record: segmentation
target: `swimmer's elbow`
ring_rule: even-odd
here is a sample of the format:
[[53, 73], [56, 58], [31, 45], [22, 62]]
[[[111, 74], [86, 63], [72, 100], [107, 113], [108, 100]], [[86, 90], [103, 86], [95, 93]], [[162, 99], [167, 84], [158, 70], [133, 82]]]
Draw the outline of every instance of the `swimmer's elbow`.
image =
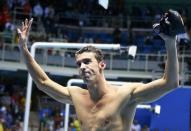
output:
[[51, 81], [48, 77], [47, 79], [42, 80], [38, 83], [43, 86], [44, 86], [48, 85]]
[[177, 79], [174, 79], [170, 80], [165, 80], [166, 82], [166, 87], [171, 90], [174, 89], [176, 89], [179, 85], [179, 80]]
[[176, 89], [179, 85], [179, 81], [174, 81], [174, 82], [170, 84], [170, 88], [172, 89]]
[[47, 85], [49, 84], [46, 84], [50, 82], [48, 82], [49, 80], [48, 78], [47, 80], [43, 80], [39, 81], [41, 80], [38, 81], [34, 81], [36, 85], [39, 90], [44, 91], [47, 89]]
[[44, 84], [35, 82], [36, 87], [40, 90], [44, 92], [46, 91], [46, 86], [45, 88]]

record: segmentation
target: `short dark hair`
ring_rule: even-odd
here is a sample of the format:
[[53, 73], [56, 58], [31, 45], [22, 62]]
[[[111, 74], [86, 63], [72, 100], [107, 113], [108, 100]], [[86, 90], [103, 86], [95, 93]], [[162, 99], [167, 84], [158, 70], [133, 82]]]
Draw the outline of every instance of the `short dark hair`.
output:
[[95, 53], [95, 57], [98, 62], [102, 61], [104, 58], [104, 56], [101, 50], [91, 45], [87, 45], [89, 46], [86, 46], [82, 48], [75, 53], [75, 57], [76, 56], [85, 52], [91, 52]]

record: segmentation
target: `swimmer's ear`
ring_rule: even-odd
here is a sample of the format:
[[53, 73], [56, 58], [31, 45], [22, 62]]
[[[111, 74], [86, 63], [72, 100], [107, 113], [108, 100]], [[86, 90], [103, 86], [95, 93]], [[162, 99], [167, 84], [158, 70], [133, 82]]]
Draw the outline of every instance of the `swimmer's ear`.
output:
[[100, 61], [102, 62], [99, 62], [99, 66], [101, 69], [105, 69], [106, 67], [106, 63], [104, 61]]

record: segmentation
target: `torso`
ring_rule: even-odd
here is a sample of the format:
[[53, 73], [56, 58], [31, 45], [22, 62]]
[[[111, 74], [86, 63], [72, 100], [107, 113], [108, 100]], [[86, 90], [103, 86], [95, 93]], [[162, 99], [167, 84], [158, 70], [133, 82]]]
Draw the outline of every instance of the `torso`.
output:
[[94, 103], [91, 99], [88, 91], [83, 89], [78, 88], [71, 91], [72, 100], [79, 120], [81, 124], [81, 127], [82, 131], [126, 131], [130, 130], [130, 127], [135, 113], [136, 105], [134, 104], [130, 104], [128, 103], [130, 99], [133, 88], [124, 88], [126, 90], [123, 90], [123, 87], [118, 88], [114, 87], [113, 87], [116, 91], [116, 92], [105, 96], [99, 101]]

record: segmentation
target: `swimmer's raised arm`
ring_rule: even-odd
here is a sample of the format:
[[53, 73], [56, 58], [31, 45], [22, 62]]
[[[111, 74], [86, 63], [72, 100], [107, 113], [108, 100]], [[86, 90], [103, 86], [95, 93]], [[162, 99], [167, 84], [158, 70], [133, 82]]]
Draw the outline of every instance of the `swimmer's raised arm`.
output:
[[177, 88], [179, 83], [178, 66], [178, 59], [177, 55], [175, 38], [168, 38], [164, 41], [166, 42], [167, 56], [167, 61], [165, 67], [165, 71], [163, 77], [159, 79], [146, 84], [141, 84], [135, 88], [134, 92], [133, 90], [132, 100], [138, 103], [143, 102], [149, 102], [159, 98], [160, 97], [166, 93], [167, 93], [173, 89]]
[[30, 21], [27, 18], [22, 24], [20, 28], [17, 28], [17, 30], [19, 37], [19, 44], [20, 50], [24, 58], [24, 61], [31, 76], [33, 80], [39, 89], [43, 91], [57, 100], [61, 102], [67, 102], [71, 103], [71, 96], [69, 90], [69, 88], [64, 87], [61, 85], [51, 80], [43, 70], [40, 66], [34, 59], [31, 55], [27, 47], [27, 44], [30, 30], [33, 20], [32, 18]]
[[[180, 29], [178, 29], [176, 28], [179, 27], [183, 28], [183, 24], [182, 19], [179, 14], [175, 11], [169, 10], [168, 15], [167, 13], [164, 21], [168, 23], [162, 23], [161, 21], [160, 25], [165, 25], [165, 29], [163, 26], [160, 33], [161, 34], [159, 34], [163, 40], [164, 40], [167, 53], [167, 59], [165, 67], [165, 71], [163, 77], [159, 79], [146, 84], [141, 84], [135, 88], [132, 94], [132, 101], [137, 103], [144, 102], [149, 102], [154, 100], [158, 98], [167, 93], [173, 89], [177, 88], [179, 84], [179, 68], [177, 52], [176, 43], [176, 35]], [[181, 25], [177, 26], [178, 24], [182, 24]]]

